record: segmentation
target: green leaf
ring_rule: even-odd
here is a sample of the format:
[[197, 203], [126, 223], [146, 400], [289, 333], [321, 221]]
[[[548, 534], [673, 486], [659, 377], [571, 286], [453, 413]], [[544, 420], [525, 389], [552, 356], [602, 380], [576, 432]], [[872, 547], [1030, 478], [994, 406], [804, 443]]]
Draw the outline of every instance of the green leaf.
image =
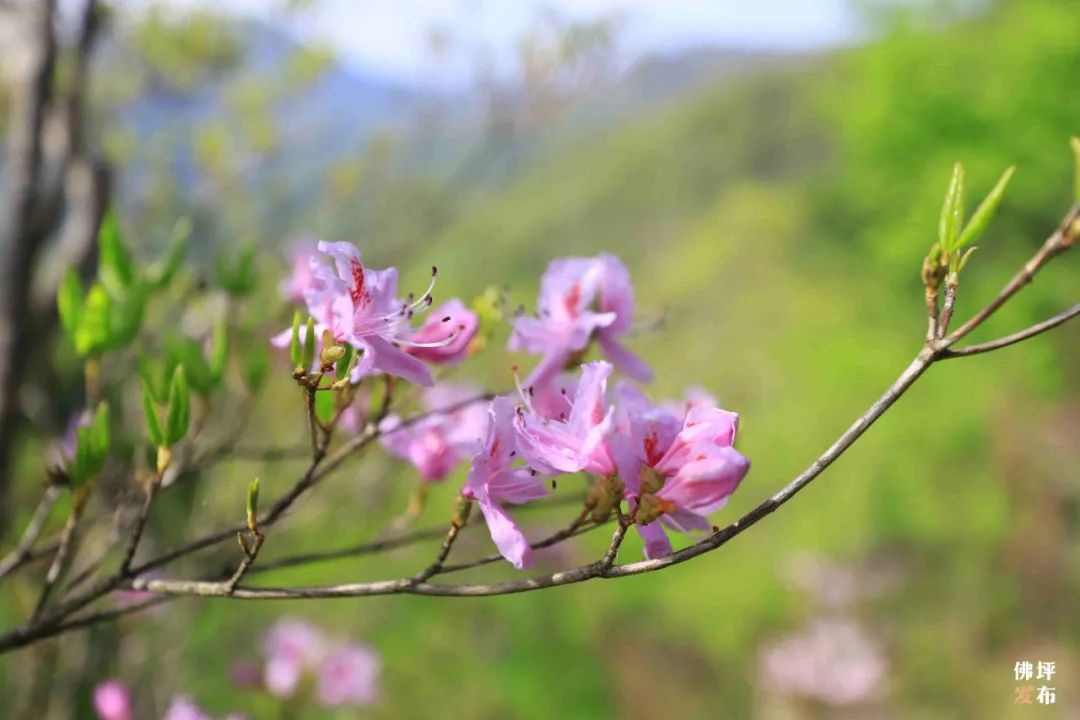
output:
[[188, 247], [192, 230], [192, 223], [189, 217], [181, 218], [175, 223], [170, 241], [162, 258], [150, 265], [147, 272], [148, 284], [155, 290], [161, 290], [170, 283], [181, 265]]
[[95, 477], [102, 469], [108, 454], [110, 443], [108, 419], [108, 404], [103, 402], [98, 407], [88, 425], [84, 425], [76, 429], [76, 448], [74, 462], [68, 470], [71, 481], [77, 487], [86, 483]]
[[215, 386], [220, 382], [224, 374], [228, 356], [228, 327], [224, 318], [218, 318], [214, 325], [209, 362], [209, 368], [212, 380]]
[[246, 495], [246, 507], [247, 523], [250, 529], [254, 531], [258, 512], [258, 507], [260, 484], [259, 478], [255, 477], [249, 483]]
[[335, 372], [336, 378], [340, 380], [344, 379], [348, 374], [351, 369], [351, 365], [354, 351], [351, 345], [344, 343], [345, 353], [340, 360], [336, 363]]
[[327, 423], [333, 418], [335, 411], [335, 399], [336, 393], [332, 392], [321, 391], [316, 393], [316, 417], [323, 423]]
[[57, 299], [57, 308], [62, 327], [70, 340], [74, 341], [77, 334], [81, 316], [84, 297], [84, 288], [74, 268], [69, 268], [58, 290]]
[[941, 213], [939, 224], [939, 241], [945, 251], [950, 252], [956, 248], [955, 244], [963, 219], [964, 169], [962, 163], [956, 163], [947, 190]]
[[149, 390], [152, 398], [157, 404], [164, 404], [167, 398], [168, 381], [172, 374], [156, 367], [150, 359], [141, 355], [137, 362], [137, 371], [144, 384], [145, 389]]
[[290, 357], [291, 361], [294, 366], [301, 366], [302, 354], [299, 330], [301, 321], [301, 316], [299, 311], [295, 311], [292, 326], [292, 332], [290, 346]]
[[1001, 201], [1007, 186], [1015, 170], [1015, 166], [1010, 166], [1002, 175], [999, 180], [980, 204], [961, 233], [955, 245], [953, 250], [962, 248], [974, 242], [983, 235], [993, 218]]
[[144, 318], [146, 303], [146, 289], [133, 284], [122, 296], [113, 298], [110, 319], [109, 337], [107, 344], [108, 349], [120, 349], [131, 343], [137, 336]]
[[269, 354], [260, 348], [253, 348], [244, 354], [243, 376], [249, 390], [254, 394], [260, 389], [262, 385], [269, 367]]
[[300, 366], [307, 370], [311, 369], [314, 360], [316, 344], [314, 324], [313, 318], [309, 316], [307, 320], [304, 343], [302, 349]]
[[1074, 201], [1080, 204], [1080, 137], [1075, 136], [1070, 139], [1070, 143], [1074, 156]]
[[75, 336], [75, 347], [77, 354], [81, 357], [97, 354], [104, 350], [109, 340], [110, 332], [111, 300], [103, 285], [96, 282], [90, 289], [86, 299]]
[[131, 253], [122, 243], [118, 222], [115, 212], [110, 209], [104, 215], [99, 231], [99, 271], [101, 280], [113, 295], [119, 295], [135, 283], [135, 268]]
[[171, 447], [184, 438], [188, 429], [190, 395], [184, 365], [178, 365], [174, 372], [170, 389], [164, 432], [163, 445]]
[[99, 458], [102, 466], [110, 448], [109, 411], [108, 402], [102, 402], [98, 406], [90, 426], [90, 436], [92, 452], [95, 458]]
[[157, 404], [154, 393], [149, 382], [144, 378], [143, 383], [142, 401], [144, 414], [148, 432], [151, 442], [155, 447], [162, 445], [164, 438], [159, 422]]
[[208, 394], [215, 384], [212, 371], [204, 355], [201, 345], [197, 342], [189, 338], [172, 335], [166, 338], [166, 353], [172, 367], [184, 366], [185, 372], [185, 379], [196, 392], [202, 395]]

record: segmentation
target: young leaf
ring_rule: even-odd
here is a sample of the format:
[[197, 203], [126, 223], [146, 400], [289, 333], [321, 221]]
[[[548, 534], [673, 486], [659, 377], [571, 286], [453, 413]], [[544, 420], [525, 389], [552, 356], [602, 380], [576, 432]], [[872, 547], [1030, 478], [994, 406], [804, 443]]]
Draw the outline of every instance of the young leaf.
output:
[[960, 249], [977, 240], [985, 231], [994, 217], [1008, 184], [1015, 170], [1015, 166], [1011, 166], [1004, 172], [999, 180], [980, 204], [961, 233], [953, 249]]
[[223, 377], [228, 355], [228, 327], [224, 318], [218, 318], [214, 325], [211, 351], [210, 349], [209, 370], [213, 385], [217, 385]]
[[1070, 143], [1074, 156], [1074, 201], [1080, 204], [1080, 137], [1075, 136], [1070, 139]]
[[113, 295], [121, 294], [134, 283], [135, 277], [134, 263], [129, 250], [123, 245], [115, 212], [111, 209], [104, 214], [99, 232], [99, 262], [100, 278]]
[[107, 349], [118, 349], [126, 346], [135, 339], [142, 324], [145, 310], [146, 292], [144, 288], [138, 285], [132, 285], [121, 296], [112, 298], [111, 306], [109, 336], [107, 344]]
[[260, 481], [257, 476], [248, 484], [246, 499], [246, 517], [248, 528], [254, 532], [257, 528], [257, 521]]
[[290, 345], [290, 355], [291, 361], [294, 366], [301, 366], [302, 354], [300, 336], [300, 330], [301, 316], [299, 311], [295, 311], [293, 319], [291, 340]]
[[95, 459], [100, 461], [99, 466], [103, 464], [110, 447], [109, 412], [108, 402], [101, 402], [98, 407], [91, 422], [89, 435], [92, 453]]
[[297, 364], [306, 370], [310, 369], [314, 361], [316, 341], [315, 337], [314, 322], [313, 318], [309, 316], [307, 322], [304, 343], [301, 354], [301, 362]]
[[103, 285], [96, 282], [91, 288], [86, 299], [75, 336], [75, 348], [78, 355], [84, 357], [101, 352], [107, 344], [110, 333], [111, 301]]
[[57, 301], [57, 307], [62, 327], [69, 338], [74, 341], [80, 322], [84, 297], [84, 291], [83, 286], [74, 268], [69, 268], [58, 290]]
[[179, 219], [174, 226], [171, 239], [163, 257], [149, 266], [147, 273], [148, 284], [155, 290], [161, 290], [172, 280], [180, 266], [186, 253], [192, 229], [192, 224], [190, 218], [184, 217]]
[[142, 401], [145, 419], [150, 440], [155, 447], [163, 444], [164, 437], [159, 423], [157, 404], [149, 382], [144, 377], [143, 384]]
[[331, 421], [335, 412], [335, 399], [336, 393], [330, 392], [316, 392], [316, 416], [320, 422], [327, 423]]
[[268, 353], [260, 348], [253, 348], [244, 354], [243, 376], [249, 390], [254, 394], [259, 390], [265, 378], [266, 373], [269, 367], [269, 357]]
[[955, 163], [943, 204], [939, 224], [939, 240], [944, 250], [950, 252], [955, 249], [955, 244], [963, 219], [964, 169], [962, 163]]
[[183, 365], [178, 365], [174, 372], [170, 388], [163, 442], [164, 446], [170, 447], [183, 439], [188, 429], [190, 395], [185, 372]]
[[335, 370], [336, 380], [343, 380], [351, 369], [353, 350], [352, 346], [348, 344], [344, 344], [344, 355], [337, 361]]

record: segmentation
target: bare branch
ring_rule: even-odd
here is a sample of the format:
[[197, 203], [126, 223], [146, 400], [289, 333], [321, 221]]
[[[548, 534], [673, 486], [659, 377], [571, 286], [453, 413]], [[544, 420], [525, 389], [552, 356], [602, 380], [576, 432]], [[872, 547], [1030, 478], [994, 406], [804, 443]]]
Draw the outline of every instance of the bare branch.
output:
[[49, 484], [46, 488], [40, 501], [17, 546], [0, 561], [0, 579], [2, 579], [22, 565], [30, 558], [32, 547], [39, 537], [50, 514], [60, 491], [56, 484]]
[[981, 354], [1009, 346], [1023, 341], [1061, 325], [1080, 314], [1080, 303], [1077, 303], [1064, 311], [1046, 320], [1007, 336], [995, 340], [955, 349], [948, 349], [941, 354], [940, 359], [948, 359]]

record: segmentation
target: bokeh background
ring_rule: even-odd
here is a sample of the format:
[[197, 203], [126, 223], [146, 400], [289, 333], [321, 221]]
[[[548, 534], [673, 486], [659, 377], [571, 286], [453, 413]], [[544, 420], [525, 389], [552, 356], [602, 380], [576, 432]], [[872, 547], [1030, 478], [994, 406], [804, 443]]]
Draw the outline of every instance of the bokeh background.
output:
[[[277, 293], [289, 248], [309, 237], [353, 241], [374, 266], [398, 265], [407, 287], [422, 287], [429, 265], [439, 265], [442, 293], [472, 298], [493, 285], [531, 309], [545, 262], [562, 254], [618, 253], [634, 274], [641, 330], [630, 342], [657, 370], [656, 399], [700, 385], [742, 416], [740, 447], [754, 468], [716, 523], [728, 523], [788, 481], [849, 425], [918, 351], [925, 326], [919, 275], [953, 161], [966, 163], [971, 205], [1009, 164], [1019, 166], [1003, 207], [965, 274], [958, 314], [983, 304], [1054, 227], [1073, 196], [1068, 136], [1080, 132], [1080, 14], [1072, 0], [816, 2], [484, 0], [145, 2], [109, 2], [84, 66], [77, 58], [81, 2], [59, 3], [57, 93], [79, 99], [79, 168], [57, 221], [34, 277], [48, 319], [49, 284], [70, 264], [95, 257], [81, 237], [106, 204], [116, 207], [126, 240], [141, 259], [160, 256], [179, 217], [193, 221], [190, 263], [168, 292], [151, 304], [143, 339], [108, 362], [104, 377], [132, 429], [130, 453], [140, 443], [136, 358], [175, 330], [197, 336], [223, 307], [250, 340], [232, 347], [231, 369], [199, 441], [211, 446], [246, 417], [243, 448], [293, 448], [304, 441], [303, 405], [280, 357], [253, 401], [240, 368], [292, 314]], [[286, 717], [276, 702], [233, 684], [234, 663], [259, 658], [262, 634], [283, 614], [308, 619], [329, 634], [365, 643], [381, 655], [381, 698], [370, 707], [333, 713], [310, 706], [296, 716], [398, 718], [945, 718], [1080, 717], [1080, 328], [1066, 327], [1000, 353], [936, 366], [871, 432], [795, 501], [719, 551], [658, 574], [507, 597], [464, 600], [398, 597], [273, 604], [189, 600], [0, 657], [0, 717], [93, 717], [89, 699], [96, 682], [115, 676], [137, 689], [140, 717], [157, 717], [174, 693], [188, 693], [215, 716]], [[80, 365], [52, 319], [33, 327], [4, 477], [3, 548], [12, 548], [38, 497], [47, 457], [82, 398]], [[409, 469], [373, 451], [318, 488], [269, 537], [263, 556], [340, 546], [377, 536], [404, 507], [416, 481]], [[269, 497], [292, 485], [304, 461], [252, 459], [239, 452], [162, 494], [145, 544], [158, 550], [239, 517], [246, 482], [258, 474]], [[1077, 257], [1064, 256], [980, 332], [982, 340], [1021, 328], [1076, 302]], [[433, 545], [258, 577], [260, 583], [293, 584], [393, 577], [421, 566], [435, 551]], [[94, 558], [139, 497], [121, 461], [95, 494], [74, 569]], [[0, 2], [0, 130], [7, 138], [26, 44], [25, 1]], [[1014, 663], [1056, 661], [1055, 706], [1014, 706]], [[27, 616], [43, 563], [0, 586], [0, 620], [9, 628]], [[496, 389], [510, 383], [504, 331], [462, 376]], [[600, 531], [541, 556], [543, 570], [589, 562], [607, 545]], [[461, 473], [433, 491], [417, 527], [443, 525]], [[190, 578], [236, 561], [232, 547], [171, 566], [167, 573]], [[572, 511], [564, 507], [521, 515], [536, 538], [566, 524]], [[224, 302], [220, 279], [249, 258], [252, 285]], [[482, 530], [469, 532], [454, 553], [486, 554], [491, 543]], [[510, 578], [509, 567], [489, 566], [459, 578]], [[52, 531], [63, 524], [65, 498], [49, 520]], [[623, 548], [628, 560], [642, 552], [635, 536]]]

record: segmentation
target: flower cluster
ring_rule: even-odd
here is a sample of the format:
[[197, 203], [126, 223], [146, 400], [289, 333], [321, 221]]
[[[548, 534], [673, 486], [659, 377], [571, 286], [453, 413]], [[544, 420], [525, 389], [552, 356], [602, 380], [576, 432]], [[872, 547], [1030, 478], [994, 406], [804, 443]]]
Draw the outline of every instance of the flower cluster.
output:
[[[333, 642], [315, 627], [295, 618], [282, 618], [266, 633], [263, 645], [264, 662], [262, 666], [240, 663], [234, 668], [233, 679], [237, 685], [250, 690], [262, 690], [295, 708], [308, 699], [327, 709], [368, 706], [375, 702], [379, 695], [378, 678], [380, 666], [379, 659], [371, 649], [360, 644]], [[93, 696], [93, 704], [99, 720], [135, 720], [134, 701], [130, 689], [118, 680], [110, 679], [97, 684]], [[161, 720], [213, 720], [212, 716], [200, 708], [190, 696], [179, 694], [173, 697]], [[245, 716], [231, 712], [224, 720], [243, 720]]]
[[[431, 307], [433, 283], [420, 297], [397, 298], [397, 270], [373, 270], [362, 265], [359, 252], [351, 244], [319, 242], [317, 250], [294, 264], [294, 275], [284, 288], [290, 298], [304, 298], [315, 332], [356, 352], [347, 379], [354, 384], [377, 372], [429, 387], [423, 396], [424, 413], [410, 421], [391, 414], [380, 421], [381, 443], [390, 453], [413, 464], [423, 482], [443, 482], [461, 463], [470, 462], [461, 496], [478, 505], [500, 554], [519, 569], [533, 562], [530, 543], [504, 507], [541, 498], [548, 492], [544, 479], [582, 472], [594, 478], [586, 508], [597, 522], [614, 513], [637, 526], [650, 559], [673, 552], [665, 529], [685, 533], [710, 530], [709, 515], [721, 508], [749, 470], [749, 460], [734, 448], [738, 417], [704, 394], [681, 404], [654, 404], [629, 381], [650, 382], [653, 371], [622, 343], [633, 327], [634, 295], [627, 268], [613, 255], [553, 260], [542, 277], [537, 314], [513, 317], [507, 349], [541, 355], [517, 393], [496, 396], [486, 408], [467, 402], [472, 389], [435, 383], [428, 364], [460, 363], [471, 351], [480, 320], [460, 299], [449, 299], [418, 328], [412, 327], [412, 316]], [[296, 328], [273, 339], [276, 345], [296, 344]], [[586, 362], [592, 348], [597, 348], [605, 359]], [[611, 382], [616, 369], [626, 378]], [[331, 368], [323, 356], [322, 373]]]

